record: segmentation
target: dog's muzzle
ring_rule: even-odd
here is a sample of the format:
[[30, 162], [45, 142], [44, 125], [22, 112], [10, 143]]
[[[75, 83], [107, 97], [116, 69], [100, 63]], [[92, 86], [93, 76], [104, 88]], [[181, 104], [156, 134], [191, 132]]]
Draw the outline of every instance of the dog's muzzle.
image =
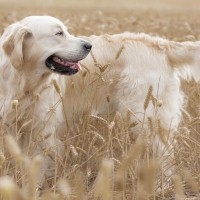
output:
[[79, 62], [77, 62], [85, 58], [89, 53], [92, 47], [92, 45], [88, 42], [83, 41], [85, 42], [82, 45], [82, 46], [84, 53], [80, 58], [77, 54], [77, 57], [78, 59], [74, 61], [70, 61], [64, 58], [59, 57], [58, 55], [54, 54], [48, 57], [45, 62], [46, 66], [53, 71], [62, 74], [67, 75], [71, 75], [76, 74], [80, 69], [81, 71], [81, 66]]

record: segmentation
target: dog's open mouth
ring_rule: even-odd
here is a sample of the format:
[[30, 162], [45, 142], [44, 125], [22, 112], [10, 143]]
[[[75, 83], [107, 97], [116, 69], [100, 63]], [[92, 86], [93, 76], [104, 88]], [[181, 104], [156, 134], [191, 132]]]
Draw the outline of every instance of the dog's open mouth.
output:
[[61, 58], [55, 55], [51, 55], [53, 56], [48, 57], [45, 62], [46, 66], [53, 71], [57, 72], [61, 74], [70, 75], [72, 75], [76, 73], [81, 69], [81, 65], [77, 62], [79, 61], [69, 61], [63, 58]]

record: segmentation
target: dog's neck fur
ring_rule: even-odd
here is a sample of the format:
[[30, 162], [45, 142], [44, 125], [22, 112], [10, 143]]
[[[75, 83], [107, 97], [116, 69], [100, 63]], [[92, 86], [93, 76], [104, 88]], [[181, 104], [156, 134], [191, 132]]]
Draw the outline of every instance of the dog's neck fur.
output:
[[[0, 109], [0, 116], [2, 117], [6, 117], [10, 113], [15, 112], [12, 108], [12, 104], [13, 100], [18, 100], [19, 102], [19, 113], [20, 111], [20, 107], [25, 107], [24, 104], [28, 104], [30, 105], [34, 103], [37, 95], [41, 95], [39, 94], [50, 84], [51, 80], [50, 78], [52, 74], [51, 73], [42, 75], [43, 76], [31, 76], [31, 74], [27, 74], [26, 70], [15, 69], [10, 63], [9, 58], [10, 57], [2, 57], [0, 60]], [[0, 55], [4, 55], [2, 50], [1, 48], [0, 51]], [[27, 66], [21, 66], [24, 68]], [[23, 112], [20, 114], [23, 115]], [[32, 77], [34, 77], [34, 81], [33, 79]]]

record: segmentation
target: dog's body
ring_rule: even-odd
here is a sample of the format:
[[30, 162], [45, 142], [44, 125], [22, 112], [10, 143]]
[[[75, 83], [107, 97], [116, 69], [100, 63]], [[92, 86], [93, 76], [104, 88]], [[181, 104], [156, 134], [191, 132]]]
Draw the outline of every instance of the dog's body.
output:
[[[178, 43], [166, 40], [158, 37], [154, 37], [144, 34], [125, 33], [111, 36], [108, 35], [83, 37], [93, 44], [93, 49], [91, 54], [81, 62], [86, 68], [87, 75], [83, 77], [81, 72], [67, 79], [70, 83], [74, 82], [76, 89], [70, 91], [70, 94], [65, 96], [66, 101], [70, 102], [69, 104], [83, 111], [87, 106], [88, 102], [93, 104], [93, 114], [104, 114], [117, 111], [121, 113], [124, 117], [128, 109], [133, 113], [133, 119], [139, 122], [143, 122], [144, 112], [144, 105], [150, 84], [153, 86], [153, 95], [157, 100], [161, 100], [162, 105], [157, 107], [150, 102], [145, 112], [146, 118], [155, 116], [160, 119], [162, 125], [165, 130], [172, 131], [176, 130], [181, 119], [181, 111], [184, 101], [184, 96], [180, 89], [180, 82], [179, 75], [183, 75], [186, 79], [192, 76], [198, 80], [196, 74], [190, 68], [195, 62], [199, 58], [197, 53], [200, 49], [199, 44], [190, 42]], [[107, 98], [109, 94], [109, 104]]]
[[[18, 137], [22, 131], [27, 134], [32, 134], [31, 143], [37, 141], [42, 142], [40, 147], [31, 150], [29, 141], [22, 145], [33, 155], [46, 149], [57, 145], [57, 140], [56, 136], [62, 135], [67, 135], [69, 130], [73, 125], [75, 119], [89, 109], [94, 116], [99, 114], [108, 115], [117, 111], [125, 115], [128, 109], [133, 113], [132, 120], [139, 122], [138, 126], [140, 127], [147, 124], [147, 117], [152, 117], [157, 116], [160, 120], [163, 127], [166, 131], [172, 130], [173, 131], [177, 128], [181, 118], [181, 109], [183, 102], [183, 96], [180, 90], [180, 81], [178, 77], [177, 68], [184, 69], [188, 67], [193, 70], [193, 76], [197, 72], [200, 48], [199, 43], [178, 43], [142, 34], [127, 33], [110, 36], [106, 35], [100, 36], [82, 37], [93, 44], [93, 53], [81, 62], [84, 68], [82, 72], [75, 74], [81, 66], [76, 62], [86, 57], [91, 48], [90, 43], [70, 36], [61, 22], [51, 17], [29, 17], [8, 27], [0, 39], [0, 96], [1, 110], [0, 114], [3, 119], [7, 132], [13, 134], [13, 136]], [[144, 109], [144, 102], [150, 85], [153, 85], [153, 96], [159, 100], [162, 100], [162, 107], [156, 106], [151, 103]], [[11, 107], [13, 100], [18, 100], [17, 111]], [[61, 74], [74, 75], [70, 77], [52, 73], [54, 71]], [[61, 61], [68, 65], [67, 69], [63, 68]], [[134, 130], [136, 134], [140, 133], [139, 129]], [[16, 128], [16, 111], [17, 113], [17, 131]], [[64, 59], [64, 61], [58, 59], [58, 56]], [[43, 139], [49, 134], [48, 139]], [[31, 122], [23, 126], [27, 121]], [[196, 69], [191, 67], [196, 65]]]

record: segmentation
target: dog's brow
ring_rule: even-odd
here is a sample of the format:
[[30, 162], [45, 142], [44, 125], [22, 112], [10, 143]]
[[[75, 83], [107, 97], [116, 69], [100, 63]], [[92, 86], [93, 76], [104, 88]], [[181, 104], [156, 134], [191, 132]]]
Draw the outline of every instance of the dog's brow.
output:
[[57, 28], [63, 30], [63, 31], [67, 31], [67, 27], [64, 25], [65, 26], [58, 25]]
[[58, 25], [55, 27], [60, 30], [63, 30], [62, 26]]
[[60, 25], [56, 25], [58, 26], [56, 27], [61, 29], [62, 27]]

